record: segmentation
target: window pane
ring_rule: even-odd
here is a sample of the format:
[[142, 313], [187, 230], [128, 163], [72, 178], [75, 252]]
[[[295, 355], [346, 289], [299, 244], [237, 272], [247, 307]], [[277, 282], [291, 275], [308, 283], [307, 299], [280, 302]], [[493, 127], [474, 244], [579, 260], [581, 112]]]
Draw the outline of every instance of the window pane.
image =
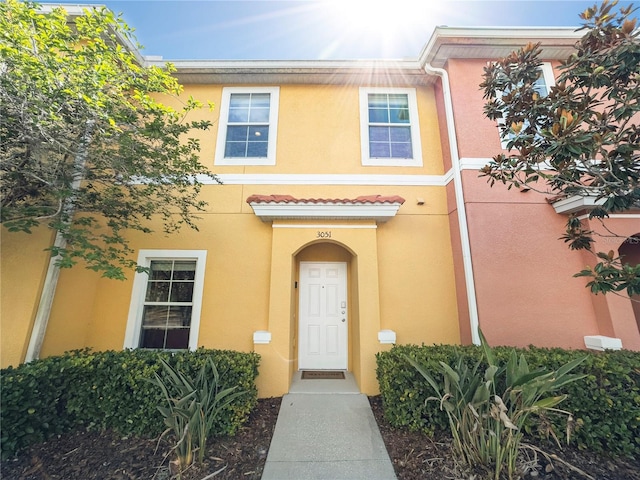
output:
[[390, 123], [409, 123], [410, 119], [409, 118], [409, 112], [408, 108], [406, 109], [390, 109]]
[[152, 302], [164, 302], [168, 301], [170, 286], [170, 282], [159, 282], [149, 281], [147, 287], [147, 291], [145, 297], [145, 301]]
[[242, 142], [227, 142], [225, 148], [225, 157], [246, 157], [246, 143]]
[[166, 330], [162, 329], [143, 329], [141, 333], [140, 348], [161, 349], [165, 348], [165, 338]]
[[189, 328], [180, 328], [178, 329], [173, 329], [167, 330], [166, 335], [166, 340], [164, 348], [169, 349], [187, 349], [189, 340]]
[[411, 131], [409, 127], [391, 127], [390, 130], [390, 138], [392, 142], [411, 142]]
[[249, 117], [249, 109], [239, 108], [236, 109], [232, 107], [229, 111], [228, 121], [232, 123], [244, 123], [248, 121]]
[[193, 280], [195, 277], [195, 273], [196, 261], [175, 261], [174, 264], [173, 280]]
[[269, 119], [269, 108], [253, 108], [250, 113], [248, 122], [263, 123], [268, 123]]
[[412, 148], [410, 143], [391, 143], [391, 158], [413, 158], [412, 152]]
[[388, 108], [388, 94], [368, 94], [368, 102], [369, 108]]
[[264, 142], [268, 141], [269, 131], [269, 126], [250, 126], [248, 132], [248, 141], [264, 141]]
[[164, 305], [147, 305], [144, 307], [142, 323], [143, 329], [146, 327], [163, 327], [166, 325], [169, 307]]
[[238, 93], [234, 93], [230, 95], [230, 108], [249, 108], [251, 101], [251, 94], [248, 93], [244, 94]]
[[370, 157], [375, 158], [390, 158], [390, 145], [387, 143], [375, 143], [371, 142], [370, 145]]
[[407, 94], [391, 94], [388, 96], [389, 104], [390, 108], [397, 108], [408, 109], [409, 105], [408, 96]]
[[270, 93], [252, 93], [251, 104], [252, 108], [260, 107], [264, 107], [268, 108], [270, 105]]
[[381, 141], [388, 142], [389, 140], [389, 127], [369, 127], [369, 138], [371, 142], [377, 142]]
[[227, 142], [234, 141], [246, 141], [249, 129], [249, 127], [245, 126], [228, 126], [227, 131], [227, 139], [226, 137]]
[[369, 108], [369, 123], [389, 123], [389, 113], [387, 109], [373, 109]]
[[171, 302], [191, 302], [193, 297], [194, 282], [174, 282], [172, 286], [171, 293]]
[[543, 73], [540, 70], [540, 75], [539, 77], [535, 82], [533, 86], [534, 90], [542, 97], [546, 97], [548, 93], [548, 91]]
[[190, 326], [192, 306], [171, 306], [168, 311], [167, 322], [167, 327], [186, 327]]
[[171, 277], [172, 262], [160, 261], [151, 261], [149, 278], [153, 280], [169, 280]]
[[247, 147], [247, 157], [255, 158], [256, 157], [267, 157], [268, 149], [268, 142], [250, 142]]

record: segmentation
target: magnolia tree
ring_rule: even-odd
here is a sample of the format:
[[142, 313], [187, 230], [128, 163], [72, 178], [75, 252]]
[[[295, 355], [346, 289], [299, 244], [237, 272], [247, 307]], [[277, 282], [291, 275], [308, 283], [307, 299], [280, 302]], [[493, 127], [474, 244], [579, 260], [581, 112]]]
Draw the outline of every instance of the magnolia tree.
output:
[[177, 110], [160, 102], [164, 98], [178, 98], [182, 88], [171, 74], [172, 68], [145, 67], [128, 45], [134, 45], [131, 31], [121, 19], [102, 8], [90, 9], [72, 20], [62, 7], [45, 12], [37, 5], [16, 0], [6, 0], [0, 4], [0, 126], [1, 222], [8, 231], [30, 233], [35, 227], [47, 227], [59, 233], [51, 249], [60, 267], [69, 267], [79, 262], [109, 278], [124, 278], [125, 270], [137, 267], [125, 235], [127, 231], [152, 232], [152, 225], [158, 225], [166, 233], [172, 233], [184, 226], [195, 228], [194, 215], [206, 206], [197, 196], [201, 187], [195, 175], [214, 176], [198, 162], [199, 142], [189, 136], [190, 132], [209, 129], [210, 121], [188, 121], [185, 114], [203, 106], [190, 97]]
[[[498, 181], [512, 187], [533, 189], [550, 195], [596, 197], [600, 205], [591, 210], [589, 218], [601, 221], [608, 235], [620, 236], [619, 242], [638, 242], [638, 237], [627, 238], [608, 229], [603, 221], [611, 214], [640, 207], [640, 45], [632, 6], [614, 12], [615, 2], [604, 1], [582, 13], [584, 36], [575, 44], [575, 51], [560, 67], [560, 73], [548, 96], [540, 96], [534, 85], [541, 74], [540, 44], [530, 44], [505, 58], [485, 67], [483, 87], [486, 101], [484, 112], [489, 119], [500, 120], [501, 136], [508, 152], [496, 156], [481, 171], [481, 175], [488, 176], [491, 185]], [[640, 294], [640, 265], [629, 265], [613, 252], [596, 252], [593, 247], [597, 232], [587, 229], [576, 215], [569, 217], [563, 238], [571, 249], [591, 251], [596, 257], [596, 264], [574, 275], [589, 278], [588, 285], [593, 293], [623, 292], [630, 296]]]

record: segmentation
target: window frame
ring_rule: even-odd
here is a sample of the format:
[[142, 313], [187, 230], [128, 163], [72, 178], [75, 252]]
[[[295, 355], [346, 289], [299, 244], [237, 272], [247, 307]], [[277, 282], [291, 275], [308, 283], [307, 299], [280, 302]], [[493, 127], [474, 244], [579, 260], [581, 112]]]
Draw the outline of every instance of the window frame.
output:
[[[188, 350], [193, 350], [197, 349], [199, 334], [207, 250], [148, 250], [139, 250], [137, 264], [144, 267], [150, 267], [151, 261], [190, 260], [196, 262], [192, 300], [192, 306]], [[142, 331], [142, 319], [145, 303], [145, 298], [149, 276], [146, 272], [135, 273], [133, 284], [123, 349], [138, 349]]]
[[[276, 159], [277, 127], [278, 121], [279, 99], [279, 87], [224, 87], [222, 91], [222, 96], [221, 100], [217, 141], [214, 161], [214, 165], [276, 165]], [[239, 94], [255, 93], [270, 93], [269, 118], [268, 123], [269, 133], [269, 137], [266, 157], [225, 157], [225, 151], [229, 118], [231, 94]]]
[[[555, 86], [555, 78], [553, 68], [551, 62], [544, 62], [540, 65], [539, 69], [542, 73], [542, 78], [544, 79], [546, 90], [547, 90], [546, 95], [550, 93], [552, 87]], [[506, 151], [508, 143], [512, 139], [508, 137], [503, 139], [500, 135], [501, 128], [504, 124], [504, 119], [500, 117], [497, 121], [498, 127], [498, 134], [502, 149]]]
[[[361, 162], [363, 166], [383, 166], [398, 167], [402, 166], [423, 167], [421, 139], [417, 102], [417, 94], [415, 88], [360, 87], [359, 91], [360, 111]], [[369, 104], [368, 100], [369, 94], [406, 94], [408, 102], [410, 120], [409, 123], [403, 125], [409, 126], [411, 134], [412, 152], [412, 158], [374, 157], [370, 157], [369, 120]]]

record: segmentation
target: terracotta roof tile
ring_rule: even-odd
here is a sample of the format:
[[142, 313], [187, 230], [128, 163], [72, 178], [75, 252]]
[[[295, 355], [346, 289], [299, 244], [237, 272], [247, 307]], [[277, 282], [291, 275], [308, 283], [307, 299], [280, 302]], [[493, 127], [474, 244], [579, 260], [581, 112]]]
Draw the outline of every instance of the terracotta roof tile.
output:
[[389, 196], [377, 195], [371, 195], [359, 196], [354, 199], [337, 199], [315, 198], [303, 198], [299, 199], [289, 195], [263, 195], [255, 194], [248, 197], [246, 202], [250, 204], [265, 204], [269, 203], [284, 204], [290, 203], [295, 204], [377, 204], [394, 203], [403, 204], [405, 199], [396, 195]]

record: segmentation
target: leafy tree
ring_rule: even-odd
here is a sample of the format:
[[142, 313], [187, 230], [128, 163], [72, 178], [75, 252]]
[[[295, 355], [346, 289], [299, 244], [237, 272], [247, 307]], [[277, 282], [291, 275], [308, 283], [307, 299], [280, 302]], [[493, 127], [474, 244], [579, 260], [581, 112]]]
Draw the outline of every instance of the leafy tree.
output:
[[[606, 0], [582, 13], [584, 36], [576, 43], [574, 52], [562, 63], [556, 85], [547, 96], [540, 96], [534, 85], [540, 74], [540, 44], [530, 44], [502, 59], [485, 67], [483, 84], [485, 102], [484, 113], [490, 120], [503, 119], [499, 131], [509, 153], [496, 155], [481, 171], [481, 176], [488, 176], [489, 183], [501, 182], [511, 187], [525, 188], [560, 196], [593, 196], [605, 202], [589, 212], [589, 218], [603, 221], [610, 213], [626, 211], [640, 206], [640, 55], [640, 43], [632, 6], [614, 12], [617, 1], [610, 2]], [[589, 278], [588, 287], [595, 293], [619, 292], [625, 290], [629, 296], [640, 294], [640, 265], [628, 265], [613, 252], [595, 252], [593, 248], [595, 232], [590, 230], [575, 216], [570, 216], [563, 239], [571, 249], [591, 251], [597, 258], [597, 264], [574, 275]], [[628, 238], [608, 231], [623, 241], [637, 241], [636, 237]]]
[[152, 218], [160, 219], [165, 233], [172, 233], [184, 226], [196, 228], [194, 216], [207, 205], [197, 198], [201, 187], [195, 175], [207, 175], [217, 178], [198, 162], [199, 142], [188, 136], [191, 131], [209, 129], [208, 120], [187, 121], [186, 114], [203, 106], [191, 97], [177, 110], [162, 103], [163, 98], [177, 98], [182, 89], [172, 74], [173, 67], [147, 67], [136, 55], [131, 29], [120, 19], [104, 8], [89, 9], [72, 21], [63, 7], [44, 11], [35, 3], [7, 0], [0, 3], [0, 150], [1, 198], [0, 221], [8, 230], [31, 233], [34, 227], [46, 226], [57, 231], [59, 240], [50, 248], [60, 267], [69, 267], [80, 261], [106, 277], [123, 279], [126, 268], [136, 268], [125, 231], [152, 232]]

